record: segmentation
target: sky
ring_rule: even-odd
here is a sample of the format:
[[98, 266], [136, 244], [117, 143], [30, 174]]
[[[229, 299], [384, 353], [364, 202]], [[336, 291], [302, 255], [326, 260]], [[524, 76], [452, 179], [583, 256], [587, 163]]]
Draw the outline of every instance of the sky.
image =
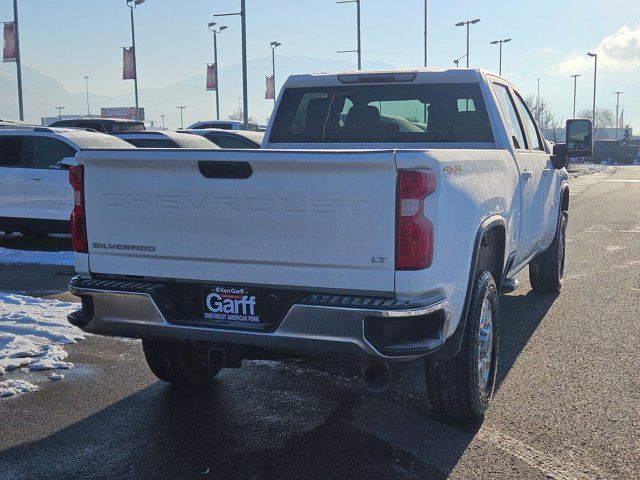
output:
[[[453, 26], [458, 21], [480, 18], [480, 22], [471, 26], [470, 66], [498, 71], [498, 47], [489, 43], [493, 40], [512, 38], [503, 51], [503, 75], [515, 83], [523, 94], [536, 93], [539, 78], [541, 96], [546, 97], [557, 117], [565, 119], [572, 115], [573, 84], [570, 74], [578, 74], [577, 111], [590, 109], [593, 96], [593, 60], [586, 56], [587, 50], [599, 53], [597, 106], [615, 110], [615, 91], [624, 91], [625, 121], [640, 130], [640, 0], [429, 0], [429, 65], [453, 67], [453, 59], [464, 56], [466, 46], [465, 29]], [[121, 80], [121, 47], [131, 45], [129, 11], [124, 0], [18, 0], [23, 64], [61, 82], [69, 92], [84, 93], [84, 75], [90, 76], [90, 91], [97, 95], [114, 96], [130, 93], [133, 105], [133, 82]], [[157, 89], [177, 84], [196, 75], [204, 75], [205, 63], [212, 61], [212, 37], [206, 26], [215, 13], [230, 13], [239, 11], [241, 0], [147, 0], [135, 12], [139, 85], [141, 89]], [[332, 0], [246, 0], [249, 59], [267, 58], [270, 54], [270, 42], [276, 40], [283, 44], [278, 50], [280, 56], [346, 60], [355, 63], [355, 54], [338, 54], [336, 50], [350, 50], [356, 47], [356, 4], [337, 4]], [[362, 57], [364, 63], [381, 63], [399, 67], [421, 66], [423, 61], [423, 34], [424, 0], [361, 0], [362, 20]], [[240, 19], [237, 15], [216, 20], [230, 27], [218, 37], [220, 70], [239, 64], [241, 59]], [[263, 121], [268, 114], [269, 102], [256, 100], [249, 108]], [[12, 18], [12, 0], [0, 0], [0, 22]], [[263, 78], [269, 71], [249, 71], [250, 76]], [[254, 92], [254, 97], [259, 98], [263, 92]], [[0, 112], [0, 117], [13, 113]]]

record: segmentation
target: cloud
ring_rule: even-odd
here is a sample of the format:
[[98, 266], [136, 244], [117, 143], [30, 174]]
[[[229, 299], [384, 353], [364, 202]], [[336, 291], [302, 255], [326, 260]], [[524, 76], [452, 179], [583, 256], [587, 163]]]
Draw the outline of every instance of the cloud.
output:
[[[625, 25], [614, 33], [605, 37], [599, 44], [595, 50], [598, 55], [598, 69], [602, 68], [613, 71], [620, 71], [637, 70], [640, 66], [640, 25], [631, 28]], [[560, 71], [566, 74], [581, 73], [592, 67], [593, 61], [587, 57], [586, 52], [575, 52], [565, 57], [563, 61], [559, 64]]]

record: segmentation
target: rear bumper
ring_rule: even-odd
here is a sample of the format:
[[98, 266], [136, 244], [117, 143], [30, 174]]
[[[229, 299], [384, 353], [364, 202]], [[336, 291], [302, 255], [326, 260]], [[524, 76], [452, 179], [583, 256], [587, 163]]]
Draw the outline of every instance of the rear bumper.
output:
[[[425, 298], [418, 302], [401, 302], [399, 306], [394, 302], [358, 297], [331, 296], [331, 304], [292, 303], [275, 329], [269, 331], [241, 328], [194, 325], [170, 317], [157, 299], [154, 290], [158, 285], [136, 282], [83, 280], [76, 277], [70, 284], [70, 292], [83, 299], [83, 310], [69, 316], [69, 321], [89, 333], [137, 338], [156, 338], [183, 341], [200, 341], [225, 345], [258, 347], [268, 351], [286, 351], [303, 355], [326, 356], [352, 354], [387, 361], [412, 360], [432, 353], [443, 347], [450, 320], [449, 302], [440, 297]], [[376, 308], [343, 305], [387, 304]]]

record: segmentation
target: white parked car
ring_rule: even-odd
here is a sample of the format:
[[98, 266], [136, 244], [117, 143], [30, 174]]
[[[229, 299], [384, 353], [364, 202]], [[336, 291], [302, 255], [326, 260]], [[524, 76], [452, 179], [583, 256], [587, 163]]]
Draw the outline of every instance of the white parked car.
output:
[[112, 134], [139, 148], [196, 148], [215, 149], [220, 148], [202, 136], [182, 132], [145, 130], [144, 131], [129, 133], [115, 133]]
[[228, 149], [251, 149], [260, 148], [262, 142], [264, 138], [264, 133], [244, 130], [228, 130], [208, 128], [204, 129], [190, 129], [181, 131], [201, 136], [212, 142], [221, 148]]
[[487, 72], [467, 69], [427, 69], [415, 71], [361, 72], [293, 76], [285, 83], [261, 150], [169, 151], [81, 151], [70, 175], [80, 203], [73, 217], [77, 276], [69, 286], [84, 306], [68, 320], [90, 333], [142, 338], [147, 363], [158, 378], [172, 383], [207, 384], [224, 367], [238, 367], [242, 358], [280, 354], [336, 357], [361, 365], [365, 383], [374, 391], [384, 390], [391, 380], [389, 363], [424, 359], [429, 400], [438, 413], [463, 421], [482, 417], [493, 395], [498, 358], [499, 292], [515, 288], [514, 275], [528, 265], [531, 284], [536, 292], [559, 292], [562, 286], [569, 201], [567, 158], [592, 154], [590, 120], [567, 121], [568, 144], [547, 144], [522, 97], [508, 80]]
[[[189, 129], [216, 128], [226, 130], [245, 130], [243, 121], [231, 120], [208, 120], [204, 121], [200, 121], [196, 122], [188, 127]], [[247, 130], [252, 131], [258, 132], [259, 128], [257, 124], [249, 121]]]
[[22, 127], [14, 129], [4, 128], [0, 130], [0, 231], [32, 234], [69, 233], [69, 218], [73, 205], [73, 192], [68, 181], [68, 168], [75, 163], [75, 154], [85, 148], [132, 149], [131, 145], [110, 135], [74, 129], [39, 127]]

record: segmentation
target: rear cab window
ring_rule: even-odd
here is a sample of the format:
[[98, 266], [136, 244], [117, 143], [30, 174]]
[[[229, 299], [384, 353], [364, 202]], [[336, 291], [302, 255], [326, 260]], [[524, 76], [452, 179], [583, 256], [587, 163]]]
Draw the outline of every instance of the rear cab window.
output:
[[270, 138], [270, 143], [369, 143], [494, 142], [493, 135], [479, 83], [464, 83], [422, 84], [359, 84], [329, 87], [287, 88], [280, 103]]

